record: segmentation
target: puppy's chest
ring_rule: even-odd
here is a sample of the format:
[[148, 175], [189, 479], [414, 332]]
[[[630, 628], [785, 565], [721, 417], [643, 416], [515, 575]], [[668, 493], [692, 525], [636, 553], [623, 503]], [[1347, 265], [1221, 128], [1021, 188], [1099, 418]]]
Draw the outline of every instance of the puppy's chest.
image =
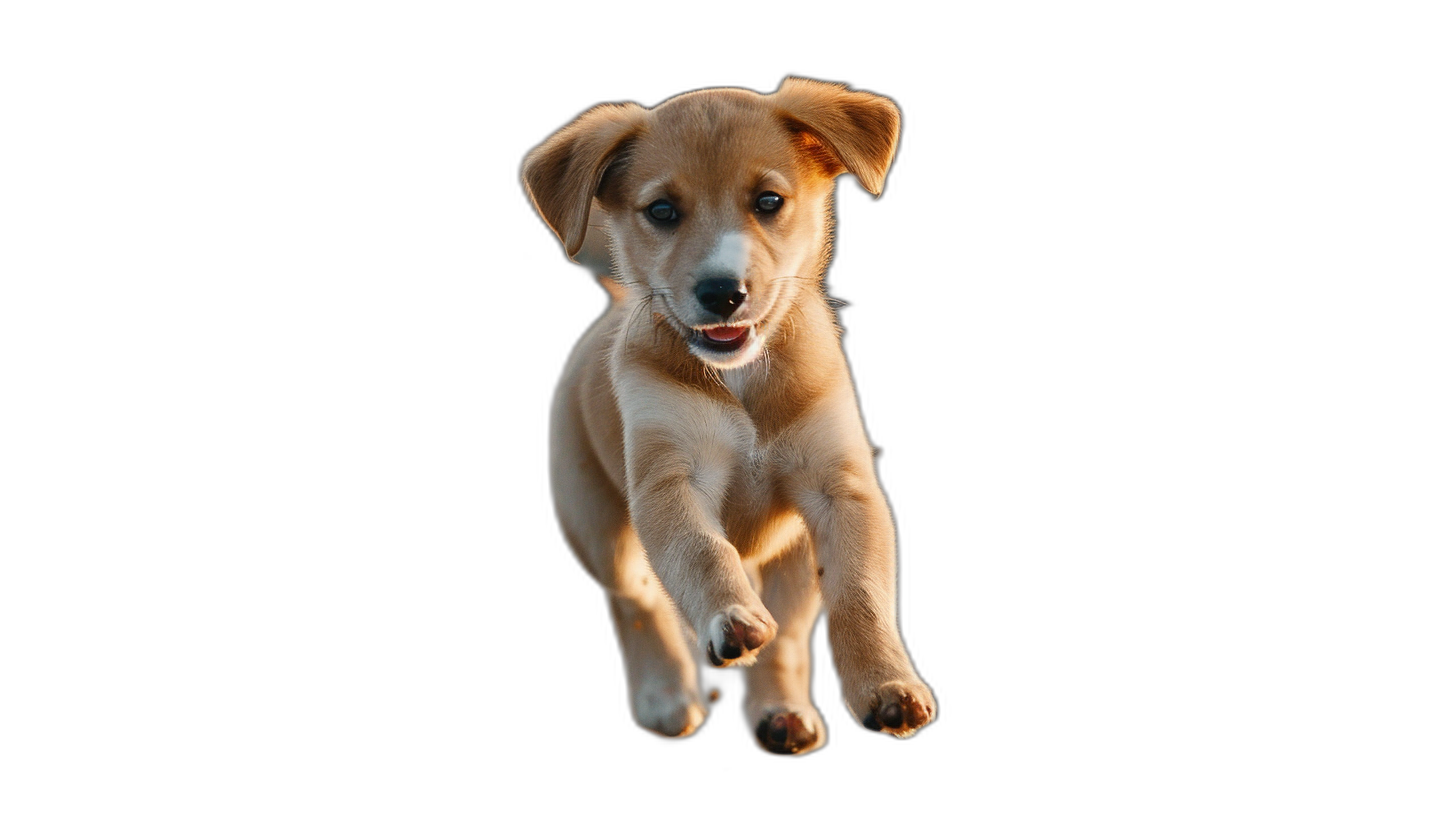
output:
[[779, 469], [775, 464], [775, 457], [769, 448], [756, 445], [749, 450], [742, 452], [735, 470], [734, 488], [740, 495], [740, 500], [746, 505], [757, 506], [778, 500]]
[[740, 453], [721, 508], [723, 525], [729, 539], [745, 558], [766, 557], [779, 549], [802, 527], [802, 521], [784, 493], [785, 478], [782, 469], [782, 457], [777, 454], [773, 444], [763, 446], [756, 445]]
[[725, 384], [739, 401], [739, 421], [753, 426], [752, 441], [736, 450], [732, 477], [722, 506], [722, 520], [728, 537], [745, 558], [768, 557], [802, 528], [802, 522], [786, 494], [788, 479], [786, 469], [793, 458], [786, 454], [793, 448], [791, 439], [753, 412], [754, 383], [751, 373], [730, 372], [724, 378]]

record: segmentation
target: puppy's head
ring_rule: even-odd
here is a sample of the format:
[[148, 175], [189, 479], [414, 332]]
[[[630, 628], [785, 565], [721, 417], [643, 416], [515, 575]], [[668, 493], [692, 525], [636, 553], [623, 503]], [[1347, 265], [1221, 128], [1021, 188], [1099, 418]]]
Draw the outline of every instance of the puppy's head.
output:
[[899, 130], [899, 111], [888, 98], [818, 81], [789, 78], [771, 95], [736, 89], [712, 89], [680, 95], [650, 110], [629, 103], [594, 107], [529, 153], [523, 169], [524, 184], [541, 214], [573, 257], [583, 245], [594, 198], [602, 211], [618, 281], [653, 303], [653, 310], [700, 359], [719, 368], [734, 368], [754, 360], [799, 296], [817, 297], [829, 241], [830, 202], [835, 177], [847, 170], [877, 196], [894, 154]]

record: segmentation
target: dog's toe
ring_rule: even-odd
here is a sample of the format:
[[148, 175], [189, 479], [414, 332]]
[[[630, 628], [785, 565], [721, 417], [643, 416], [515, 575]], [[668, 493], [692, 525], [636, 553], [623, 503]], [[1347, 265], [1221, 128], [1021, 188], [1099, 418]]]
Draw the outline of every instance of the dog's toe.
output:
[[898, 737], [908, 737], [935, 718], [935, 702], [927, 687], [918, 683], [891, 682], [882, 685], [877, 691], [863, 715], [861, 720], [865, 727], [871, 730], [885, 732]]
[[769, 752], [779, 754], [793, 754], [806, 753], [822, 745], [824, 738], [824, 728], [817, 716], [803, 715], [796, 711], [785, 709], [773, 709], [765, 712], [757, 724], [755, 734], [761, 746]]
[[741, 607], [734, 607], [714, 615], [707, 629], [705, 649], [709, 661], [713, 666], [720, 667], [735, 663], [739, 665], [751, 665], [756, 657], [756, 652], [774, 637], [774, 626], [771, 620], [765, 620], [753, 615]]
[[642, 689], [634, 696], [633, 705], [634, 718], [642, 727], [668, 737], [689, 736], [706, 720], [707, 711], [696, 694], [686, 691], [662, 689]]

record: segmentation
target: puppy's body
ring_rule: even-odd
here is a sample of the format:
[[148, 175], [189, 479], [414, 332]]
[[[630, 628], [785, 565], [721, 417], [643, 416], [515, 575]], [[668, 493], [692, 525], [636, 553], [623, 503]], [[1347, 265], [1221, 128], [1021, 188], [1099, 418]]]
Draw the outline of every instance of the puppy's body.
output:
[[[905, 737], [934, 718], [934, 699], [909, 662], [895, 621], [894, 534], [822, 279], [829, 253], [834, 179], [847, 169], [877, 193], [893, 156], [899, 112], [884, 98], [823, 83], [790, 79], [772, 96], [722, 88], [682, 95], [650, 111], [631, 105], [595, 107], [531, 153], [524, 169], [526, 185], [542, 215], [574, 256], [581, 247], [594, 209], [609, 241], [616, 276], [604, 282], [613, 302], [573, 350], [553, 405], [551, 467], [556, 506], [566, 537], [588, 570], [607, 588], [627, 664], [634, 714], [641, 725], [672, 736], [691, 733], [705, 716], [695, 673], [699, 654], [715, 665], [749, 664], [747, 711], [761, 744], [774, 752], [799, 753], [822, 745], [826, 728], [808, 695], [809, 635], [823, 599], [829, 614], [829, 634], [846, 701], [860, 722]], [[684, 638], [677, 614], [697, 634], [695, 647]]]

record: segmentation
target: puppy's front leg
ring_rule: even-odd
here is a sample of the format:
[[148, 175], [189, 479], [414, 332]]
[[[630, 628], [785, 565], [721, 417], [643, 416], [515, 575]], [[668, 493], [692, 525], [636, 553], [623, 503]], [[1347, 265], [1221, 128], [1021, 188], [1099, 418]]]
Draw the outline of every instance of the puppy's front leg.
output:
[[793, 498], [805, 520], [821, 570], [821, 589], [828, 617], [828, 636], [848, 707], [866, 727], [905, 738], [935, 718], [935, 699], [912, 665], [901, 638], [896, 613], [896, 543], [888, 504], [874, 472], [872, 453], [853, 403], [842, 402], [821, 412], [808, 423], [793, 479]]
[[724, 534], [720, 513], [733, 471], [752, 444], [753, 430], [746, 417], [737, 417], [725, 407], [677, 387], [638, 383], [628, 392], [634, 395], [624, 414], [630, 517], [653, 569], [682, 614], [698, 634], [700, 650], [714, 666], [752, 663], [759, 649], [773, 639], [778, 626], [751, 587], [738, 552]]

